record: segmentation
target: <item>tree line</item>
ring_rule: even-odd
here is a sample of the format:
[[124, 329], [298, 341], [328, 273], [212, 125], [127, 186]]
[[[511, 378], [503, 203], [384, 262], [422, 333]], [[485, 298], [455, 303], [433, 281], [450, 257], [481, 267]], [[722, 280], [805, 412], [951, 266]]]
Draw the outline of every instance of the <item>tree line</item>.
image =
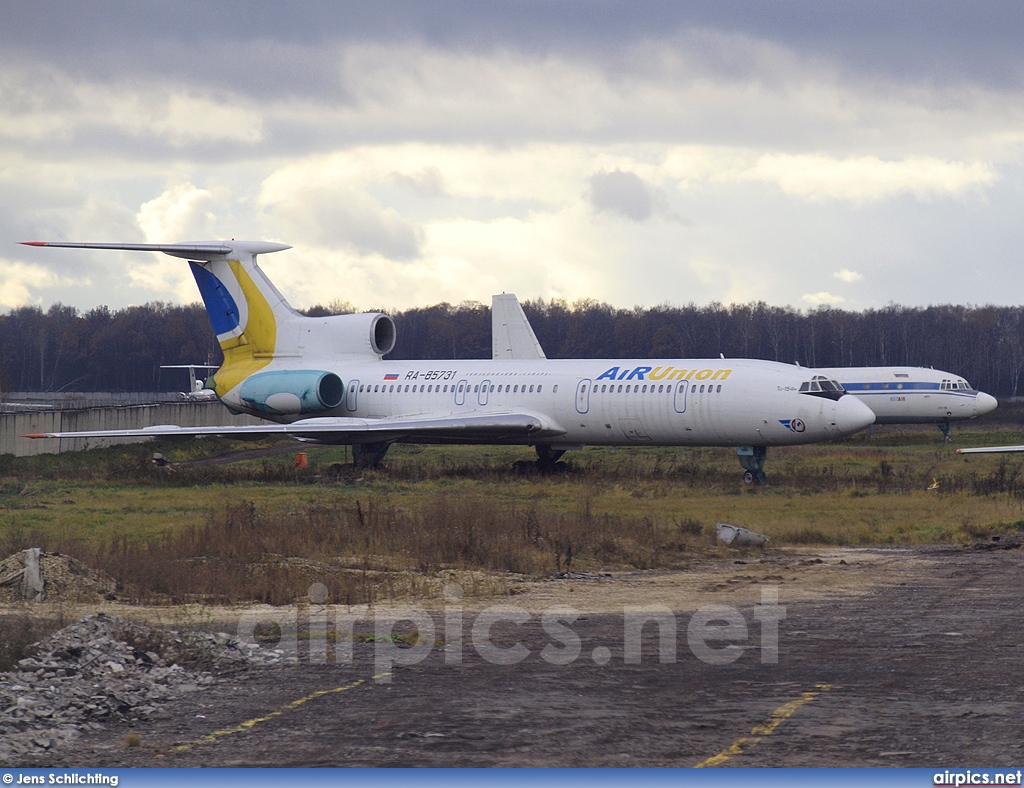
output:
[[[1024, 306], [890, 306], [858, 312], [825, 307], [807, 311], [758, 303], [618, 308], [594, 301], [533, 300], [522, 305], [548, 358], [703, 358], [719, 356], [768, 359], [807, 366], [930, 366], [960, 374], [976, 387], [999, 396], [1017, 396], [1024, 367]], [[171, 305], [157, 302], [113, 311], [103, 306], [83, 313], [59, 303], [46, 310], [26, 305], [0, 316], [0, 391], [171, 391], [188, 387], [184, 370], [160, 370], [164, 364], [219, 364], [222, 356], [202, 305]], [[397, 343], [389, 359], [484, 359], [491, 355], [490, 307], [474, 301], [390, 312], [397, 325]], [[306, 314], [323, 315], [352, 310], [336, 303], [305, 310]]]

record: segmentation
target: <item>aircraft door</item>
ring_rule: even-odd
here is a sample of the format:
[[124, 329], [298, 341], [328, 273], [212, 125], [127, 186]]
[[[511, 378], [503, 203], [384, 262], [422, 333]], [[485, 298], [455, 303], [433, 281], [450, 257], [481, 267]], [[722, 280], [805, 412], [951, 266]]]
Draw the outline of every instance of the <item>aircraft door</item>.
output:
[[576, 395], [576, 408], [578, 413], [583, 414], [588, 413], [589, 409], [590, 390], [592, 381], [589, 379], [583, 379], [578, 383]]
[[346, 400], [346, 408], [348, 411], [353, 412], [357, 410], [357, 397], [359, 386], [359, 380], [352, 380], [349, 384]]
[[480, 383], [478, 394], [478, 401], [479, 405], [484, 406], [488, 405], [488, 400], [490, 384], [490, 380], [485, 380]]
[[689, 381], [679, 381], [676, 385], [674, 395], [674, 407], [676, 412], [681, 414], [686, 412], [686, 403], [687, 393], [689, 386]]
[[461, 380], [457, 383], [455, 397], [455, 402], [457, 406], [462, 406], [465, 404], [466, 396], [466, 392], [469, 387], [467, 380]]

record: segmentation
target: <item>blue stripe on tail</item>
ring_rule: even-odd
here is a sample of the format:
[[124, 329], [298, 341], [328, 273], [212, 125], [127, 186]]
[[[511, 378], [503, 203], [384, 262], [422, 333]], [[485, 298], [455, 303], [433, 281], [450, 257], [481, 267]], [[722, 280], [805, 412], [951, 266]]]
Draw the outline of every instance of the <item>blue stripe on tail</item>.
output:
[[239, 326], [240, 320], [240, 314], [236, 303], [230, 293], [221, 281], [203, 266], [190, 261], [190, 266], [215, 332], [219, 336], [231, 332]]

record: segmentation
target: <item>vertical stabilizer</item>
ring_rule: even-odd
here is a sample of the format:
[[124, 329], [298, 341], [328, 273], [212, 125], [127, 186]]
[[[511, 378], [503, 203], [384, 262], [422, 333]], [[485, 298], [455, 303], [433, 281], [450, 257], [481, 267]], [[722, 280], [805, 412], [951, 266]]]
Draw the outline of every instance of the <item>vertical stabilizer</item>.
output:
[[547, 358], [515, 294], [502, 294], [492, 296], [492, 359], [534, 360]]
[[[32, 246], [159, 252], [188, 260], [223, 354], [224, 363], [206, 383], [228, 407], [251, 412], [268, 407], [278, 415], [293, 411], [267, 405], [276, 394], [291, 393], [267, 389], [267, 385], [300, 386], [307, 388], [308, 378], [319, 381], [328, 376], [330, 392], [319, 388], [317, 402], [295, 396], [301, 407], [293, 413], [318, 412], [336, 407], [333, 389], [342, 386], [338, 375], [323, 371], [349, 359], [380, 359], [394, 348], [396, 333], [393, 320], [383, 312], [309, 317], [296, 312], [256, 263], [256, 256], [292, 248], [282, 243], [236, 240], [195, 243], [149, 244], [48, 242], [27, 242]], [[248, 387], [267, 396], [254, 406], [243, 396], [242, 383], [257, 373], [266, 373]]]
[[295, 354], [293, 331], [286, 331], [285, 327], [301, 317], [288, 303], [256, 263], [257, 254], [278, 250], [283, 245], [233, 242], [229, 252], [223, 255], [212, 255], [203, 260], [196, 260], [194, 255], [187, 255], [190, 266], [224, 356], [224, 363], [214, 376], [212, 383], [214, 390], [222, 397], [247, 377], [267, 367], [275, 358]]
[[[225, 358], [224, 363], [209, 383], [221, 398], [248, 376], [266, 367], [276, 356], [294, 354], [298, 331], [287, 332], [282, 329], [300, 317], [256, 264], [256, 255], [290, 249], [288, 245], [269, 242], [249, 242], [232, 240], [194, 243], [146, 244], [55, 242], [28, 242], [31, 246], [160, 252], [188, 260]], [[291, 341], [281, 342], [287, 334]]]

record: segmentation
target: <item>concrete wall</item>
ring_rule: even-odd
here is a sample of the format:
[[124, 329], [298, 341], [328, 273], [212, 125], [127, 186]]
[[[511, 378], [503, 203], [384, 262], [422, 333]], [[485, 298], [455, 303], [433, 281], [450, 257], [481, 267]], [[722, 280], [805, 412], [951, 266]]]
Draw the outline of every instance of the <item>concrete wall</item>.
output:
[[82, 450], [121, 443], [130, 443], [148, 439], [117, 438], [113, 439], [27, 439], [20, 436], [30, 433], [117, 429], [136, 429], [155, 425], [172, 424], [183, 426], [204, 426], [257, 424], [262, 422], [254, 417], [233, 415], [219, 402], [182, 402], [95, 408], [24, 411], [13, 413], [0, 413], [0, 453], [24, 456]]

